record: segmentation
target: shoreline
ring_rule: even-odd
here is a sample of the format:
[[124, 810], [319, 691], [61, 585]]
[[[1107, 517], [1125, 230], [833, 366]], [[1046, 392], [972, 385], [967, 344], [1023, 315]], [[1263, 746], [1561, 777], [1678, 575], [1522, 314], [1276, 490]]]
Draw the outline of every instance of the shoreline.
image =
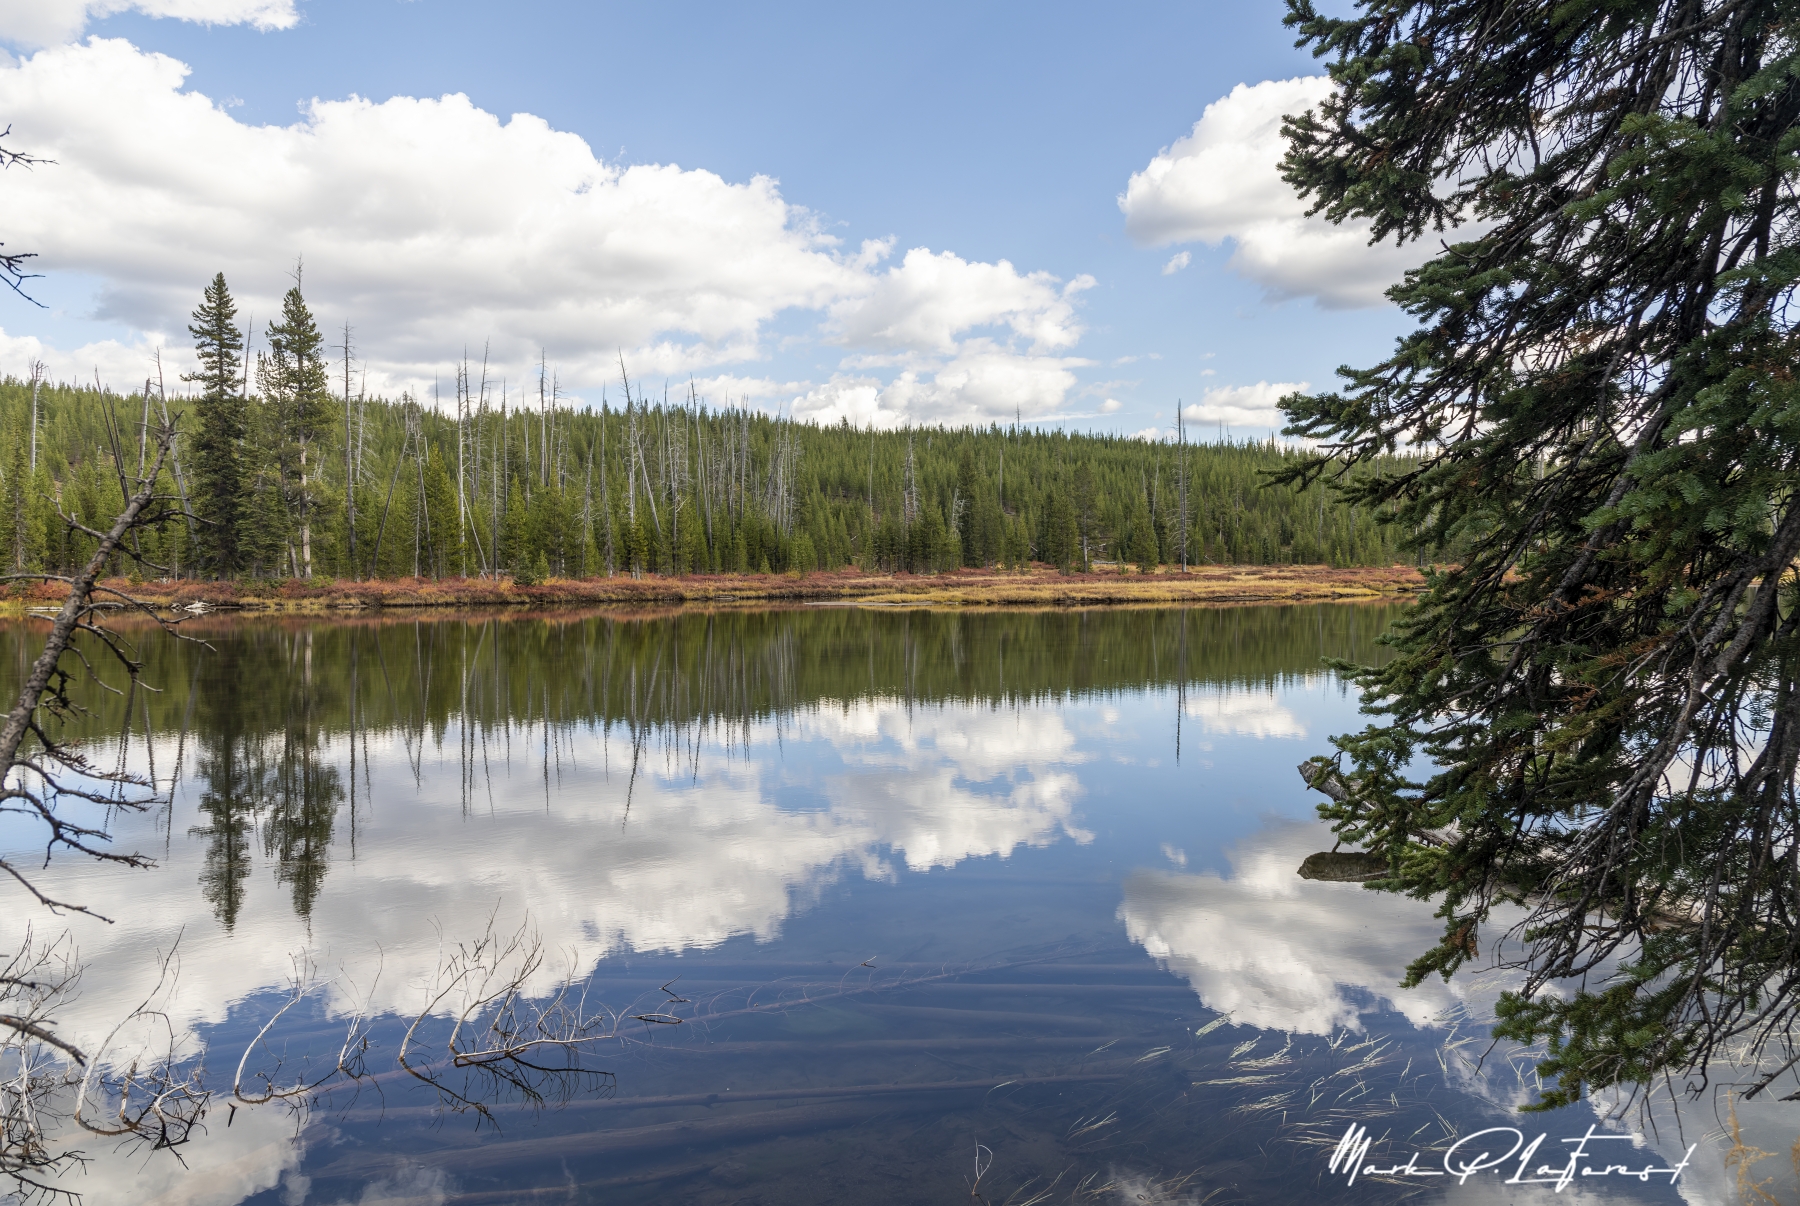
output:
[[[519, 586], [507, 579], [394, 579], [354, 582], [319, 579], [272, 584], [228, 581], [150, 581], [134, 586], [124, 579], [105, 579], [102, 591], [126, 594], [160, 609], [199, 612], [296, 613], [355, 612], [392, 609], [541, 608], [567, 605], [704, 604], [977, 607], [1068, 607], [1118, 605], [1239, 604], [1370, 600], [1408, 596], [1424, 588], [1422, 574], [1408, 566], [1337, 568], [1314, 565], [1212, 566], [1124, 575], [1113, 572], [1065, 574], [1037, 567], [1024, 571], [958, 570], [935, 575], [871, 574], [855, 569], [795, 575], [644, 575], [550, 580], [534, 586]], [[0, 599], [0, 615], [24, 615], [60, 606], [68, 592], [62, 582], [38, 583]]]

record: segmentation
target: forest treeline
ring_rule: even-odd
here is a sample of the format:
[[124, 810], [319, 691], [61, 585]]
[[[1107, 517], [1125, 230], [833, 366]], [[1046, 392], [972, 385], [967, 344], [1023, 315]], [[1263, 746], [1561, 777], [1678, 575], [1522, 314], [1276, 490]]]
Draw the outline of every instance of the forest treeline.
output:
[[797, 422], [687, 396], [648, 398], [621, 365], [620, 405], [572, 406], [545, 365], [522, 397], [472, 360], [456, 366], [441, 398], [371, 398], [358, 385], [348, 327], [334, 355], [296, 284], [253, 355], [222, 275], [206, 288], [192, 327], [200, 369], [179, 382], [151, 378], [135, 393], [7, 376], [0, 384], [0, 429], [14, 435], [0, 458], [0, 557], [15, 571], [68, 572], [93, 545], [58, 515], [103, 528], [155, 448], [145, 433], [172, 420], [181, 433], [160, 485], [175, 503], [168, 521], [134, 539], [157, 576], [216, 578], [512, 576], [522, 582], [623, 573], [781, 572], [845, 567], [937, 573], [957, 566], [1223, 564], [1387, 565], [1401, 559], [1399, 533], [1325, 488], [1266, 484], [1299, 454], [1272, 441], [1182, 445], [1009, 426], [874, 431]]

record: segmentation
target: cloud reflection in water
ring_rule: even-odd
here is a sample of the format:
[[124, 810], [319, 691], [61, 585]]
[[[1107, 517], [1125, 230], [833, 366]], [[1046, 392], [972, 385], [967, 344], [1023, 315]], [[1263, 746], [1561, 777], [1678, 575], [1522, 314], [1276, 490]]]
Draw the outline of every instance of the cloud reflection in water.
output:
[[[879, 697], [847, 704], [825, 703], [784, 718], [779, 747], [773, 725], [753, 726], [739, 756], [709, 750], [696, 765], [666, 765], [658, 749], [632, 784], [616, 731], [605, 753], [585, 741], [546, 806], [543, 784], [530, 765], [511, 775], [496, 764], [491, 815], [482, 795], [467, 819], [455, 811], [457, 763], [425, 759], [418, 789], [400, 752], [371, 743], [375, 805], [358, 822], [357, 857], [338, 861], [308, 920], [294, 916], [285, 894], [254, 877], [234, 934], [223, 933], [195, 885], [202, 853], [198, 842], [177, 843], [154, 874], [122, 876], [71, 861], [55, 865], [44, 880], [121, 921], [80, 932], [83, 957], [111, 973], [91, 986], [64, 1021], [88, 1040], [147, 993], [156, 971], [133, 953], [182, 943], [180, 984], [169, 1012], [180, 1029], [222, 1021], [231, 1002], [285, 983], [295, 951], [311, 950], [328, 976], [341, 966], [365, 990], [378, 963], [382, 972], [371, 1003], [379, 1011], [406, 1011], [436, 966], [441, 938], [478, 933], [498, 907], [500, 927], [511, 928], [528, 910], [549, 950], [573, 953], [577, 976], [611, 953], [705, 950], [742, 934], [770, 942], [790, 916], [852, 868], [873, 879], [893, 880], [890, 854], [916, 872], [1089, 834], [1075, 825], [1077, 740], [1054, 709], [1008, 712], [953, 704], [921, 706]], [[817, 787], [826, 801], [820, 810], [783, 807], [776, 797], [794, 784]], [[358, 1006], [347, 981], [333, 990], [335, 1012]], [[811, 783], [809, 766], [837, 766]], [[546, 970], [543, 991], [569, 967]]]
[[1277, 1031], [1326, 1035], [1339, 1028], [1362, 1029], [1362, 1015], [1381, 1005], [1396, 1010], [1416, 1026], [1424, 1026], [1466, 998], [1463, 979], [1447, 984], [1435, 977], [1413, 989], [1397, 988], [1408, 963], [1437, 939], [1442, 925], [1428, 904], [1347, 884], [1303, 880], [1295, 873], [1303, 858], [1331, 840], [1323, 825], [1307, 822], [1273, 822], [1229, 852], [1233, 873], [1228, 878], [1211, 872], [1184, 874], [1145, 868], [1126, 877], [1118, 914], [1132, 940], [1193, 985], [1205, 1006], [1231, 1015], [1234, 1022]]

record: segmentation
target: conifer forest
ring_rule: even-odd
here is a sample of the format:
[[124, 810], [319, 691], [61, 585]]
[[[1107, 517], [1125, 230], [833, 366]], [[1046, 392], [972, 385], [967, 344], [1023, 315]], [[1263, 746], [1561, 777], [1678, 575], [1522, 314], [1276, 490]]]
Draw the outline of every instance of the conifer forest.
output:
[[1399, 533], [1368, 508], [1346, 505], [1330, 485], [1270, 485], [1302, 453], [1271, 441], [1175, 442], [1009, 426], [872, 430], [798, 422], [700, 397], [688, 387], [632, 380], [627, 364], [599, 406], [572, 403], [544, 362], [520, 385], [474, 355], [451, 364], [436, 396], [371, 397], [361, 383], [349, 327], [334, 346], [295, 287], [253, 351], [221, 274], [206, 289], [193, 317], [198, 371], [173, 381], [153, 375], [135, 389], [48, 382], [40, 371], [0, 381], [0, 428], [17, 434], [0, 465], [0, 551], [14, 571], [68, 572], [88, 544], [60, 515], [97, 527], [121, 508], [126, 479], [141, 469], [151, 428], [172, 421], [181, 434], [162, 478], [170, 518], [140, 539], [142, 555], [174, 577], [246, 579], [507, 576], [521, 582], [625, 573], [789, 572], [846, 567], [931, 574], [962, 566], [1015, 567], [1037, 562], [1066, 569], [1232, 564], [1387, 565], [1401, 559]]

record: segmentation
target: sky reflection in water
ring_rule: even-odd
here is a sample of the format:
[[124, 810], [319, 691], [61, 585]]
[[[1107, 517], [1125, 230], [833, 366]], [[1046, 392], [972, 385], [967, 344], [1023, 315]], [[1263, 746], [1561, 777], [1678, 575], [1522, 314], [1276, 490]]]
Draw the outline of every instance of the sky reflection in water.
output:
[[[386, 1018], [377, 1040], [390, 1045], [438, 970], [445, 944], [530, 922], [553, 955], [529, 987], [541, 994], [570, 972], [613, 1009], [658, 1002], [657, 985], [678, 974], [683, 1025], [635, 1029], [605, 1056], [618, 1097], [533, 1118], [503, 1111], [499, 1133], [435, 1117], [396, 1083], [377, 1100], [336, 1095], [301, 1113], [241, 1109], [183, 1150], [187, 1168], [164, 1156], [97, 1157], [77, 1185], [98, 1202], [795, 1201], [964, 1201], [977, 1142], [993, 1153], [981, 1190], [998, 1202], [1034, 1176], [1061, 1201], [1395, 1200], [1415, 1191], [1462, 1201], [1531, 1200], [1499, 1185], [1344, 1184], [1324, 1170], [1330, 1147], [1352, 1120], [1388, 1136], [1383, 1163], [1462, 1131], [1506, 1123], [1524, 1082], [1500, 1054], [1477, 1076], [1461, 1060], [1498, 985], [1478, 978], [1398, 989], [1405, 965], [1438, 931], [1428, 906], [1296, 877], [1300, 859], [1331, 844], [1293, 767], [1361, 719], [1320, 656], [1372, 656], [1386, 608], [958, 615], [863, 611], [363, 623], [219, 621], [202, 630], [213, 651], [150, 639], [150, 679], [167, 688], [135, 716], [127, 758], [175, 786], [170, 810], [120, 825], [118, 842], [158, 856], [148, 873], [58, 861], [45, 886], [118, 918], [116, 926], [73, 923], [90, 974], [63, 1024], [91, 1044], [156, 985], [153, 951], [179, 946], [179, 978], [162, 1007], [215, 1082], [278, 1003], [301, 955], [316, 969], [317, 993], [278, 1034], [291, 1056], [333, 1043], [326, 1021], [365, 1007]], [[1717, 1155], [1673, 1190], [1610, 1176], [1580, 1190], [1610, 1200], [1725, 1200]], [[1594, 1116], [1586, 1109], [1529, 1121], [1525, 1130], [1578, 1135]], [[51, 920], [11, 908], [0, 927], [9, 941]], [[31, 635], [17, 624], [4, 631], [11, 666]], [[118, 709], [95, 722], [117, 747]]]

